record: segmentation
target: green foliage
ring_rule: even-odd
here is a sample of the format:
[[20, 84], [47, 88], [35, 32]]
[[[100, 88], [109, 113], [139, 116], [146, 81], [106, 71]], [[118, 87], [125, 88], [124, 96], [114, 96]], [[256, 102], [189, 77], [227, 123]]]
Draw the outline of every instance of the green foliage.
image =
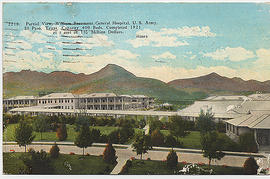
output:
[[99, 142], [99, 141], [101, 134], [100, 130], [94, 128], [90, 130], [91, 137], [93, 140], [93, 142]]
[[253, 157], [250, 157], [247, 159], [246, 160], [243, 167], [245, 172], [245, 174], [250, 175], [256, 175], [257, 173], [257, 171], [259, 167], [256, 161]]
[[144, 119], [140, 119], [139, 122], [139, 128], [141, 128], [141, 129], [145, 127], [146, 125], [146, 120]]
[[254, 136], [253, 132], [249, 132], [251, 133], [246, 133], [239, 136], [239, 144], [242, 151], [249, 152], [258, 152], [258, 150]]
[[211, 111], [211, 109], [208, 109], [205, 114], [202, 109], [201, 112], [198, 119], [197, 119], [196, 123], [197, 127], [200, 131], [202, 134], [215, 130], [215, 126], [214, 117], [213, 118], [214, 114]]
[[175, 151], [173, 150], [171, 150], [168, 155], [167, 158], [166, 163], [167, 161], [167, 167], [171, 169], [173, 169], [177, 168], [178, 161], [178, 157]]
[[178, 144], [177, 140], [173, 137], [175, 136], [169, 135], [167, 136], [165, 136], [165, 143], [164, 141], [166, 147], [167, 146], [172, 148]]
[[53, 158], [58, 158], [60, 149], [59, 148], [56, 143], [51, 147], [50, 152], [50, 156]]
[[149, 121], [149, 133], [153, 133], [152, 132], [157, 129], [160, 130], [162, 129], [163, 123], [156, 118], [150, 118]]
[[209, 168], [212, 159], [217, 159], [219, 160], [225, 156], [225, 155], [222, 151], [224, 143], [224, 141], [222, 137], [221, 139], [216, 131], [211, 131], [213, 132], [208, 132], [204, 134], [201, 135], [201, 143], [203, 152], [203, 156], [208, 158], [209, 160]]
[[41, 136], [41, 141], [42, 139], [42, 133], [47, 131], [49, 128], [50, 127], [48, 117], [44, 115], [40, 115], [38, 118], [33, 121], [33, 127], [34, 131], [39, 132], [40, 132]]
[[135, 137], [134, 141], [132, 145], [132, 146], [136, 151], [137, 155], [141, 155], [141, 159], [142, 159], [142, 155], [146, 153], [148, 153], [146, 152], [152, 148], [151, 139], [151, 137], [149, 136], [147, 136], [143, 133], [138, 133]]
[[66, 140], [67, 136], [67, 133], [66, 124], [61, 123], [56, 132], [56, 135], [60, 141], [62, 141]]
[[155, 146], [163, 146], [164, 144], [164, 135], [159, 131], [161, 130], [156, 129], [151, 133], [151, 137], [152, 145]]
[[32, 150], [28, 153], [30, 153], [30, 157], [22, 157], [23, 162], [27, 168], [27, 171], [29, 171], [29, 174], [49, 174], [53, 173], [53, 168], [50, 164], [50, 160], [46, 152], [42, 150], [37, 152], [36, 152], [33, 150]]
[[14, 136], [15, 140], [19, 146], [24, 146], [25, 148], [25, 153], [26, 151], [26, 146], [29, 144], [31, 144], [35, 137], [35, 136], [32, 135], [33, 130], [30, 124], [29, 124], [25, 121], [20, 121], [19, 125], [15, 128], [15, 132]]
[[115, 163], [117, 158], [115, 154], [116, 152], [111, 143], [108, 143], [106, 146], [106, 147], [103, 153], [103, 160], [107, 163], [111, 163], [111, 164]]
[[178, 138], [181, 137], [182, 137], [186, 136], [187, 132], [186, 129], [187, 131], [187, 121], [183, 120], [180, 116], [174, 116], [170, 118], [169, 123], [169, 128], [170, 134]]
[[92, 145], [93, 141], [93, 139], [90, 132], [89, 128], [90, 127], [85, 125], [83, 126], [82, 126], [75, 140], [74, 144], [79, 147], [82, 148], [83, 148], [83, 156], [84, 154], [84, 148], [86, 148]]

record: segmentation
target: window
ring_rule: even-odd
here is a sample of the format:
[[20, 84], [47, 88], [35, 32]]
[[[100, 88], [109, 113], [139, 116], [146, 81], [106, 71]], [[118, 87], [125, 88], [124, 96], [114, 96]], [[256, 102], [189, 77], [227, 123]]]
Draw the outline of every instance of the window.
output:
[[73, 100], [71, 100], [71, 103], [73, 103]]

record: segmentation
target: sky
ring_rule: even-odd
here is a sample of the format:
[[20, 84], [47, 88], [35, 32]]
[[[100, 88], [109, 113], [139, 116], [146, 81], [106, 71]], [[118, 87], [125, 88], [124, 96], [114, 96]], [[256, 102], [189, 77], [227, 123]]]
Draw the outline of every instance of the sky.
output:
[[[154, 78], [167, 82], [176, 79], [190, 78], [208, 74], [214, 72], [227, 77], [239, 77], [245, 80], [253, 80], [265, 81], [270, 79], [270, 4], [262, 3], [4, 3], [3, 8], [3, 72], [27, 70], [33, 70], [48, 73], [54, 71], [70, 71], [74, 73], [81, 73], [90, 74], [99, 70], [108, 64], [117, 64], [138, 76]], [[121, 33], [107, 33], [114, 28], [125, 28], [116, 30]], [[106, 32], [104, 33], [92, 33], [92, 29]], [[103, 29], [93, 29], [94, 26]], [[56, 22], [65, 22], [62, 25]], [[74, 22], [86, 24], [74, 24]], [[119, 24], [113, 24], [114, 21]]]

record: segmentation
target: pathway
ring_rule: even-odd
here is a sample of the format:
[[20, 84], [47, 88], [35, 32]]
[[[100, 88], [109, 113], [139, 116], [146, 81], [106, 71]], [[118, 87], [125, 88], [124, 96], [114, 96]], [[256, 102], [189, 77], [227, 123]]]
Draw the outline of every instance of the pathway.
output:
[[[203, 157], [199, 150], [192, 150], [186, 149], [176, 149], [177, 153], [179, 162], [185, 161], [189, 163], [197, 163], [199, 162], [208, 163], [208, 159]], [[139, 160], [140, 156], [137, 156], [135, 152], [127, 145], [122, 145], [128, 148], [115, 148], [118, 158], [118, 163], [112, 172], [112, 174], [116, 174], [120, 172], [127, 159], [134, 157]], [[249, 157], [247, 156], [224, 155], [226, 156], [220, 160], [216, 160], [215, 164], [220, 165], [225, 165], [229, 166], [242, 167], [244, 162]], [[143, 155], [143, 159], [149, 158], [152, 160], [165, 160], [168, 154], [168, 148], [158, 147], [153, 148], [157, 150], [152, 150], [148, 151], [148, 153]], [[68, 154], [73, 151], [75, 154], [82, 154], [82, 149], [75, 146], [69, 145], [58, 145], [60, 149], [60, 153]], [[104, 146], [97, 147], [95, 146], [86, 148], [84, 153], [89, 153], [90, 155], [94, 155], [98, 156], [102, 154], [105, 148], [105, 144]], [[3, 145], [2, 148], [3, 152], [12, 152], [9, 150], [13, 150], [16, 152], [24, 152], [24, 147], [20, 147], [17, 145]], [[32, 148], [35, 150], [39, 150], [44, 149], [47, 153], [50, 149], [52, 145], [44, 145], [32, 144], [26, 148]], [[263, 158], [261, 164], [264, 168], [268, 168], [267, 165], [267, 158]], [[228, 152], [226, 153], [239, 154], [246, 154], [244, 153], [238, 153]], [[255, 159], [259, 159], [259, 157], [255, 157]]]

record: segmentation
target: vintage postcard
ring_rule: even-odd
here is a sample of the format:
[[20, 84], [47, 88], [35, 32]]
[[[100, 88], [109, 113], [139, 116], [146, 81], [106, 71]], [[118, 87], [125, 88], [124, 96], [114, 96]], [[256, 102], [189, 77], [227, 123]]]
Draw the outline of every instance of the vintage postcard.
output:
[[269, 175], [270, 155], [270, 3], [225, 3], [129, 2], [3, 2], [2, 7], [2, 70], [3, 90], [2, 118], [3, 125], [2, 152], [3, 175], [204, 175]]

